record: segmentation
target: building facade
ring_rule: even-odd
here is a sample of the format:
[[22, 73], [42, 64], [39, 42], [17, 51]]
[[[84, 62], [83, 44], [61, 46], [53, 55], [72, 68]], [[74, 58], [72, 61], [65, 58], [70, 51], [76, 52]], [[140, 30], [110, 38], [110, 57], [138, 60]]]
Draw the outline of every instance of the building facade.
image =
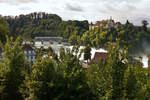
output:
[[23, 47], [24, 52], [25, 56], [25, 59], [30, 62], [34, 62], [35, 60], [35, 52], [33, 48], [30, 44], [24, 44]]
[[113, 28], [115, 28], [117, 24], [118, 26], [118, 21], [116, 24], [114, 20], [113, 21], [111, 17], [110, 19], [107, 20], [97, 21], [96, 22], [94, 25], [93, 23], [89, 24], [89, 30], [93, 30], [97, 28], [102, 28], [107, 29], [115, 27]]

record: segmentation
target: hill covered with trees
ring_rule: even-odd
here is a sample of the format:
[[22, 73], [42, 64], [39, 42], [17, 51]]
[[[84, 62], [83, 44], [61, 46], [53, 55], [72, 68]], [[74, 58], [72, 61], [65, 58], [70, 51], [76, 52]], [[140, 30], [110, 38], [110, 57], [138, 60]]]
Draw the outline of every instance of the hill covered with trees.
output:
[[[131, 23], [127, 20], [128, 21], [124, 24], [119, 23], [121, 22], [114, 22], [114, 21], [110, 19], [111, 20], [106, 20], [101, 22], [100, 26], [96, 26], [95, 28], [91, 29], [90, 30], [85, 32], [81, 37], [79, 37], [76, 35], [70, 36], [72, 37], [70, 41], [75, 41], [71, 43], [75, 43], [84, 44], [82, 45], [90, 44], [90, 46], [100, 48], [100, 47], [104, 47], [107, 48], [108, 44], [109, 43], [114, 44], [112, 43], [116, 43], [116, 41], [119, 41], [119, 44], [120, 48], [125, 48], [126, 46], [129, 50], [129, 53], [133, 54], [142, 53], [140, 52], [148, 54], [149, 50], [150, 36], [150, 28], [148, 26], [148, 22], [145, 20], [144, 19], [141, 23], [141, 26], [137, 26], [132, 23]], [[113, 22], [114, 23], [109, 23], [109, 22]], [[81, 42], [78, 42], [79, 41]]]
[[[140, 60], [134, 61], [129, 53], [130, 49], [130, 45], [135, 46], [141, 44], [143, 39], [149, 42], [149, 29], [147, 26], [147, 22], [143, 20], [143, 25], [138, 27], [127, 21], [127, 23], [123, 25], [121, 23], [120, 27], [102, 28], [99, 27], [92, 30], [89, 30], [83, 34], [77, 34], [77, 31], [75, 31], [71, 34], [69, 41], [76, 44], [82, 44], [87, 45], [84, 58], [85, 60], [89, 59], [90, 53], [90, 47], [93, 46], [98, 47], [102, 45], [106, 45], [108, 49], [108, 54], [107, 58], [105, 62], [99, 61], [99, 63], [89, 65], [87, 69], [82, 68], [82, 63], [77, 55], [79, 50], [79, 46], [74, 46], [73, 50], [68, 50], [60, 49], [60, 58], [53, 52], [44, 57], [45, 53], [42, 48], [38, 50], [35, 62], [30, 64], [26, 60], [22, 49], [22, 45], [23, 39], [17, 36], [25, 34], [21, 32], [12, 33], [14, 29], [21, 30], [20, 28], [11, 28], [10, 21], [8, 25], [8, 22], [4, 18], [0, 17], [0, 45], [3, 51], [3, 56], [0, 61], [0, 100], [150, 100], [150, 54], [149, 57], [149, 63], [148, 68], [143, 68]], [[23, 24], [19, 24], [20, 20], [15, 24], [23, 25], [23, 27], [29, 27]], [[66, 25], [73, 23], [72, 21], [66, 21]], [[67, 29], [75, 29], [74, 25]], [[11, 36], [18, 37], [13, 39]], [[18, 18], [14, 19], [10, 18], [11, 20], [15, 20]], [[72, 54], [76, 52], [76, 55]], [[76, 29], [81, 31], [80, 29]], [[38, 30], [40, 31], [44, 29]], [[77, 40], [77, 42], [73, 42]]]
[[149, 23], [145, 20], [141, 21], [141, 26], [137, 26], [127, 20], [128, 21], [124, 24], [119, 23], [121, 22], [116, 22], [112, 19], [99, 21], [98, 20], [99, 26], [94, 28], [90, 28], [90, 25], [88, 21], [81, 21], [73, 20], [75, 21], [70, 20], [66, 21], [62, 20], [62, 18], [55, 14], [48, 14], [44, 12], [36, 12], [25, 15], [21, 15], [13, 17], [9, 16], [1, 17], [5, 20], [5, 24], [7, 24], [7, 27], [9, 31], [9, 35], [14, 37], [21, 36], [25, 39], [27, 39], [31, 40], [35, 37], [40, 36], [59, 36], [63, 37], [69, 41], [72, 45], [85, 45], [89, 44], [90, 46], [98, 48], [102, 47], [107, 48], [107, 44], [110, 43], [114, 43], [119, 39], [121, 48], [128, 47], [131, 54], [132, 53], [138, 53], [142, 52], [148, 54], [149, 50], [145, 48], [149, 48], [150, 38], [150, 29], [148, 26]]
[[4, 17], [7, 22], [8, 22], [11, 34], [12, 32], [13, 34], [11, 35], [16, 36], [21, 35], [25, 37], [26, 38], [33, 38], [37, 36], [61, 36], [68, 39], [72, 32], [77, 31], [80, 36], [83, 32], [84, 32], [88, 30], [89, 26], [88, 25], [88, 21], [70, 21], [72, 20], [67, 21], [63, 21], [58, 15], [54, 14], [48, 14], [44, 12], [38, 12], [40, 13], [35, 12], [30, 14], [25, 15], [21, 15], [13, 17], [9, 16], [6, 16]]

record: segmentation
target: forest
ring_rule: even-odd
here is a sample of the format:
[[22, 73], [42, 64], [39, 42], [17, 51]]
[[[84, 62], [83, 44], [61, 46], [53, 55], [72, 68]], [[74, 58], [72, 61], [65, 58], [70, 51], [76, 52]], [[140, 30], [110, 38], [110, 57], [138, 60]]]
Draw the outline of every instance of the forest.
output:
[[[88, 29], [87, 21], [62, 21], [61, 17], [56, 17], [56, 15], [46, 15], [41, 18], [34, 15], [34, 13], [29, 15], [12, 18], [0, 17], [0, 38], [1, 42], [0, 45], [3, 51], [3, 56], [0, 61], [0, 100], [150, 100], [150, 54], [149, 57], [149, 68], [143, 68], [140, 57], [137, 61], [130, 55], [135, 48], [141, 51], [145, 49], [142, 46], [142, 42], [144, 41], [148, 43], [150, 38], [148, 24], [149, 23], [145, 20], [142, 21], [142, 26], [135, 26], [128, 21], [116, 28], [107, 29], [103, 28], [97, 28], [93, 30]], [[47, 36], [51, 35], [58, 36], [69, 37], [69, 42], [74, 45], [74, 50], [64, 50], [62, 47], [60, 50], [60, 57], [56, 54], [50, 49], [45, 52], [50, 52], [47, 57], [42, 57], [45, 53], [42, 48], [37, 50], [35, 63], [28, 63], [24, 57], [24, 53], [22, 49], [22, 43], [25, 38], [30, 37], [31, 39], [35, 36], [41, 36], [43, 34], [42, 36]], [[85, 45], [86, 47], [84, 51], [84, 59], [88, 61], [90, 54], [90, 47], [103, 47], [107, 48], [108, 52], [108, 56], [105, 62], [100, 61], [96, 64], [90, 64], [87, 69], [83, 68], [82, 64], [79, 60], [79, 56], [73, 55], [73, 53], [78, 53], [80, 45]], [[60, 23], [60, 27], [58, 29], [58, 23]], [[62, 31], [62, 29], [66, 31]]]
[[25, 15], [21, 15], [13, 17], [9, 16], [4, 16], [4, 18], [9, 24], [10, 31], [14, 37], [15, 36], [21, 35], [24, 36], [25, 39], [29, 38], [32, 39], [35, 37], [40, 36], [61, 36], [68, 39], [72, 32], [76, 31], [80, 34], [77, 35], [81, 35], [84, 32], [88, 30], [89, 26], [88, 25], [88, 21], [76, 21], [78, 20], [70, 21], [72, 20], [67, 21], [63, 21], [62, 18], [55, 14], [48, 14], [44, 12], [38, 12], [40, 13], [35, 12], [30, 14]]
[[104, 27], [108, 22], [108, 20], [104, 20], [101, 27], [96, 28], [92, 30], [89, 29], [89, 23], [86, 19], [85, 21], [71, 20], [66, 21], [62, 20], [62, 18], [55, 14], [50, 14], [43, 12], [35, 12], [25, 15], [21, 15], [13, 17], [11, 16], [2, 16], [3, 19], [6, 20], [9, 26], [9, 31], [10, 35], [14, 37], [21, 36], [25, 39], [30, 41], [35, 38], [33, 37], [44, 36], [60, 36], [67, 40], [73, 45], [83, 45], [90, 44], [90, 46], [98, 48], [107, 46], [107, 43], [115, 43], [117, 39], [120, 39], [120, 47], [126, 46], [128, 47], [131, 54], [143, 53], [148, 54], [148, 52], [145, 46], [149, 47], [148, 45], [150, 42], [150, 28], [148, 27], [149, 23], [145, 20], [141, 21], [141, 26], [137, 26], [127, 20], [125, 24], [121, 24], [120, 22], [115, 22], [115, 24], [118, 24], [117, 27], [105, 28]]

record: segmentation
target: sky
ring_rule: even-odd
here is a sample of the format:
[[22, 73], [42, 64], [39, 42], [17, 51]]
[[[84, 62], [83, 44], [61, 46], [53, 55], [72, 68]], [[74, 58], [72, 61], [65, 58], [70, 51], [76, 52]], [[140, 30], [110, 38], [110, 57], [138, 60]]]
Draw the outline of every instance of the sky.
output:
[[143, 19], [145, 19], [150, 22], [150, 12], [149, 14], [150, 6], [150, 0], [0, 0], [0, 14], [4, 16], [9, 15], [13, 16], [23, 14], [28, 14], [32, 12], [45, 12], [59, 15], [64, 20], [88, 20], [89, 22], [94, 21], [92, 22], [99, 20], [108, 19], [111, 17], [116, 21], [121, 21], [119, 22], [125, 23], [127, 19], [128, 20], [131, 22], [132, 22], [137, 25], [141, 25], [140, 24]]

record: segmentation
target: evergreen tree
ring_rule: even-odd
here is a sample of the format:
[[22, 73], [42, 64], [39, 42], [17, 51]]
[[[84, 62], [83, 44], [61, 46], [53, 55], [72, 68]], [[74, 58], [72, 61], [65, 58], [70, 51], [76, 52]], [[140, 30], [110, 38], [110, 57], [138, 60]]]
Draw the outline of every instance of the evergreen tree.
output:
[[[64, 100], [68, 99], [71, 100], [77, 100], [75, 99], [82, 100], [89, 100], [87, 99], [91, 100], [96, 98], [93, 94], [88, 86], [87, 81], [86, 83], [86, 79], [85, 72], [80, 63], [79, 60], [79, 58], [81, 57], [77, 56], [78, 52], [78, 48], [73, 48], [73, 50], [69, 51], [71, 50], [66, 50], [66, 51], [62, 49], [61, 48], [60, 59], [60, 65], [59, 63], [60, 68], [63, 72], [63, 77], [65, 81], [65, 86], [62, 88], [64, 88], [62, 97], [60, 98]], [[72, 54], [74, 53], [75, 55]]]
[[6, 35], [9, 35], [8, 32], [9, 34], [9, 30], [7, 21], [5, 21], [1, 16], [0, 18], [0, 42], [5, 43], [6, 41]]
[[137, 91], [138, 93], [137, 89], [138, 90], [137, 84], [137, 80], [135, 74], [135, 72], [133, 70], [135, 69], [129, 68], [129, 75], [127, 79], [126, 90], [126, 99], [129, 100], [136, 100], [137, 96]]
[[142, 21], [142, 26], [144, 31], [147, 32], [147, 26], [149, 23], [145, 20]]
[[31, 74], [26, 77], [25, 84], [26, 87], [25, 88], [27, 92], [24, 94], [24, 98], [28, 100], [49, 100], [60, 99], [60, 97], [59, 97], [61, 94], [59, 90], [59, 87], [60, 89], [62, 84], [63, 86], [63, 81], [62, 81], [63, 79], [60, 74], [61, 73], [58, 73], [56, 69], [54, 64], [51, 59], [47, 58], [42, 58], [44, 59], [37, 58], [37, 60], [36, 61], [32, 67], [32, 69]]
[[20, 91], [20, 87], [23, 82], [24, 78], [25, 63], [24, 54], [22, 50], [20, 38], [18, 38], [15, 42], [11, 41], [8, 39], [7, 38], [7, 42], [4, 47], [4, 53], [2, 61], [2, 65], [4, 66], [0, 66], [1, 67], [5, 67], [3, 68], [5, 73], [4, 73], [2, 77], [3, 79], [2, 83], [1, 84], [2, 88], [3, 87], [1, 96], [1, 100], [21, 100], [23, 99], [21, 94]]
[[124, 76], [125, 71], [126, 67], [124, 62], [123, 64], [124, 57], [119, 51], [118, 47], [114, 47], [116, 48], [112, 49], [111, 58], [111, 60], [110, 60], [112, 63], [111, 62], [112, 66], [111, 64], [112, 68], [112, 100], [122, 100], [123, 98], [124, 86], [123, 88]]
[[91, 59], [91, 49], [89, 45], [85, 47], [84, 50], [84, 60], [87, 60], [87, 64], [89, 59], [90, 61]]
[[90, 65], [88, 69], [87, 70], [87, 82], [91, 90], [94, 94], [95, 95], [100, 99], [98, 100], [107, 100], [111, 99], [112, 91], [112, 74], [111, 76], [112, 68], [111, 69], [110, 65], [107, 61], [104, 63], [100, 61], [98, 64], [96, 64]]

